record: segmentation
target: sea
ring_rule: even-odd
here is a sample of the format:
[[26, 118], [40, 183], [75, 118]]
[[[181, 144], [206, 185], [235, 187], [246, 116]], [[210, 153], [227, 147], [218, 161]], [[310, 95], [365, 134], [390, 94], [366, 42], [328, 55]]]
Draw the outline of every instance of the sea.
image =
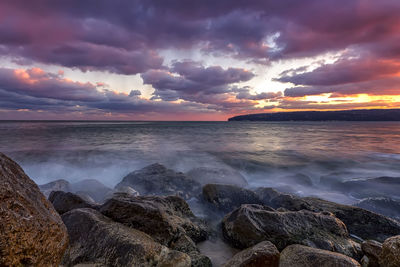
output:
[[[364, 180], [383, 176], [400, 177], [400, 122], [209, 122], [151, 122], [91, 121], [0, 121], [0, 152], [4, 153], [19, 163], [28, 175], [39, 185], [58, 179], [63, 179], [73, 182], [85, 179], [96, 179], [110, 187], [118, 183], [126, 174], [156, 162], [163, 164], [169, 168], [186, 173], [196, 168], [230, 169], [242, 175], [247, 181], [251, 189], [262, 186], [272, 187], [302, 196], [315, 196], [341, 203], [351, 204], [359, 200], [356, 196], [333, 189], [323, 184], [324, 178], [328, 177], [337, 181]], [[400, 198], [399, 194], [389, 197]], [[310, 182], [304, 183], [307, 178]]]

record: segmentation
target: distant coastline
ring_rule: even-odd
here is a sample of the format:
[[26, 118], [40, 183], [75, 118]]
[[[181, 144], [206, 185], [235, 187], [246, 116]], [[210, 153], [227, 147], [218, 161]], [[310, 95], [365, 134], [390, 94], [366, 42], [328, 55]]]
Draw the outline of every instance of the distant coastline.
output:
[[309, 111], [287, 112], [267, 113], [251, 114], [236, 116], [228, 119], [228, 121], [400, 121], [400, 109], [372, 109], [368, 110], [352, 110], [330, 111]]

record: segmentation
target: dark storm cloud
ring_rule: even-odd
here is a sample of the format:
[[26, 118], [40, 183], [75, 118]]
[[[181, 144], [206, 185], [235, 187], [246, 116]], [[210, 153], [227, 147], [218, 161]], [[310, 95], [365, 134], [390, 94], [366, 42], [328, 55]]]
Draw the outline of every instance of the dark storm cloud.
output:
[[[161, 67], [162, 60], [155, 51], [165, 48], [189, 48], [195, 46], [212, 53], [224, 52], [241, 58], [254, 60], [314, 56], [324, 52], [341, 50], [352, 46], [373, 51], [378, 54], [398, 53], [400, 49], [398, 40], [400, 3], [396, 0], [328, 0], [324, 1], [312, 0], [299, 1], [291, 0], [279, 1], [243, 0], [203, 1], [146, 1], [142, 0], [130, 1], [59, 1], [41, 0], [37, 1], [5, 0], [0, 3], [1, 14], [0, 39], [8, 54], [47, 63], [51, 63], [88, 70], [95, 69], [127, 74], [141, 73], [148, 69]], [[389, 52], [385, 49], [388, 45], [392, 45]]]
[[191, 61], [185, 61], [183, 62], [175, 62], [170, 70], [151, 70], [141, 75], [144, 84], [150, 84], [155, 90], [153, 94], [155, 99], [161, 99], [167, 101], [172, 101], [180, 99], [204, 103], [215, 103], [210, 100], [218, 95], [232, 93], [232, 89], [230, 85], [239, 82], [249, 81], [254, 77], [253, 73], [244, 69], [236, 68], [230, 68], [224, 69], [219, 66], [215, 66], [205, 67], [198, 63]]

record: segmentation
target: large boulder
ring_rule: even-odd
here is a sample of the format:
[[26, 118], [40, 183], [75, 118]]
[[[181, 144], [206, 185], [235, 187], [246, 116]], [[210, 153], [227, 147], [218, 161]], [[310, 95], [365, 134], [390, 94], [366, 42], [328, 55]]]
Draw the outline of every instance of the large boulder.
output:
[[120, 194], [104, 203], [100, 208], [101, 213], [120, 223], [147, 233], [157, 241], [164, 245], [168, 245], [182, 235], [188, 235], [193, 241], [197, 242], [207, 239], [207, 234], [206, 228], [199, 219], [194, 216], [186, 202], [182, 198], [175, 196], [169, 196], [165, 197], [159, 196], [141, 196], [133, 197], [126, 194]]
[[313, 247], [339, 252], [357, 259], [361, 258], [361, 248], [354, 242], [350, 239], [346, 227], [343, 222], [331, 214], [327, 213], [317, 213], [304, 210], [298, 211], [280, 212], [266, 206], [250, 204], [245, 204], [223, 218], [222, 227], [224, 236], [229, 243], [238, 248], [246, 248], [256, 244], [262, 241], [271, 241], [280, 251], [290, 244], [302, 244]]
[[292, 211], [307, 210], [315, 212], [322, 212], [324, 211], [333, 213], [338, 218], [346, 224], [349, 233], [357, 236], [363, 239], [370, 239], [382, 242], [389, 237], [400, 234], [400, 222], [382, 215], [360, 208], [336, 203], [312, 197], [308, 197], [302, 198], [287, 194], [282, 194], [270, 188], [262, 188], [257, 190], [257, 192], [265, 204], [275, 208], [284, 208]]
[[372, 240], [366, 240], [361, 244], [362, 250], [365, 256], [363, 258], [365, 262], [368, 262], [368, 264], [364, 264], [370, 267], [379, 267], [379, 256], [382, 250], [382, 244], [379, 242]]
[[380, 214], [390, 217], [399, 221], [400, 221], [400, 201], [385, 197], [378, 197], [374, 198], [366, 198], [361, 200], [355, 204], [355, 206], [374, 212]]
[[232, 185], [220, 184], [208, 184], [203, 187], [203, 198], [214, 207], [219, 210], [226, 212], [229, 212], [239, 207], [243, 204], [262, 204], [262, 202], [259, 198], [253, 191]]
[[396, 267], [400, 266], [400, 235], [396, 236], [394, 236], [385, 240], [382, 246], [382, 250], [379, 257], [379, 262], [381, 267]]
[[189, 255], [191, 259], [192, 265], [192, 267], [211, 267], [212, 265], [211, 260], [206, 256], [200, 253], [200, 252], [195, 243], [191, 238], [186, 235], [181, 235], [180, 237], [171, 243], [169, 247], [172, 249], [183, 252]]
[[48, 183], [46, 184], [39, 185], [39, 187], [42, 193], [48, 198], [51, 192], [56, 191], [60, 191], [69, 192], [71, 191], [70, 184], [69, 182], [63, 179], [59, 179]]
[[63, 259], [63, 263], [69, 266], [80, 264], [102, 266], [190, 266], [191, 262], [189, 256], [181, 252], [171, 250], [154, 241], [150, 236], [140, 231], [130, 228], [118, 223], [114, 222], [97, 211], [92, 209], [75, 209], [62, 215], [62, 218], [67, 228], [70, 239], [70, 245], [67, 250]]
[[56, 211], [60, 214], [66, 213], [67, 212], [73, 209], [82, 208], [96, 208], [96, 205], [88, 202], [81, 197], [72, 193], [68, 192], [58, 191], [52, 191], [49, 196], [49, 200], [53, 205]]
[[254, 246], [244, 250], [234, 255], [235, 256], [226, 263], [225, 263], [224, 267], [250, 267], [259, 266], [278, 267], [279, 265], [280, 254], [276, 247], [272, 243], [268, 241], [264, 241], [259, 243]]
[[244, 187], [248, 185], [246, 180], [243, 175], [242, 175], [237, 171], [233, 169], [227, 168], [220, 168], [198, 167], [200, 168], [195, 168], [191, 170], [186, 175], [193, 180], [203, 185], [215, 183], [220, 184], [227, 184], [239, 186]]
[[47, 266], [51, 265], [55, 266], [59, 264], [62, 256], [68, 244], [68, 238], [65, 226], [64, 226], [60, 217], [51, 204], [40, 191], [38, 186], [27, 176], [19, 165], [0, 152], [0, 243], [0, 266]]
[[148, 166], [140, 170], [132, 172], [123, 178], [123, 179], [120, 183], [116, 185], [116, 188], [123, 185], [132, 187], [140, 193], [140, 195], [177, 195], [185, 199], [188, 199], [199, 194], [201, 187], [199, 183], [179, 172], [176, 172], [160, 164], [156, 163]]
[[309, 247], [301, 245], [290, 245], [284, 249], [281, 253], [280, 258], [280, 267], [309, 267], [313, 266], [324, 267], [360, 267], [359, 263], [353, 259], [347, 256], [337, 253], [325, 250], [314, 248]]

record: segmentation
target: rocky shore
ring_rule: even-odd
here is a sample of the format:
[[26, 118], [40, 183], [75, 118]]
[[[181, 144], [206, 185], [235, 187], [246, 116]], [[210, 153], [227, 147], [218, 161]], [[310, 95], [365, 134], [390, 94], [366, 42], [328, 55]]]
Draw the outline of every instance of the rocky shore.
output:
[[[249, 188], [244, 178], [231, 170], [217, 170], [197, 169], [185, 174], [169, 169], [159, 164], [154, 164], [128, 174], [112, 189], [95, 180], [86, 180], [72, 184], [65, 180], [56, 180], [48, 184], [37, 186], [12, 159], [0, 153], [0, 266], [72, 266], [79, 265], [102, 266], [247, 266], [365, 266], [400, 267], [400, 223], [398, 219], [397, 201], [385, 199], [379, 195], [363, 200], [356, 206], [344, 205], [312, 197], [303, 197], [280, 192], [272, 188]], [[360, 195], [364, 194], [369, 186], [358, 185]], [[378, 183], [375, 179], [367, 183]], [[388, 186], [388, 190], [393, 190], [393, 186]]]

